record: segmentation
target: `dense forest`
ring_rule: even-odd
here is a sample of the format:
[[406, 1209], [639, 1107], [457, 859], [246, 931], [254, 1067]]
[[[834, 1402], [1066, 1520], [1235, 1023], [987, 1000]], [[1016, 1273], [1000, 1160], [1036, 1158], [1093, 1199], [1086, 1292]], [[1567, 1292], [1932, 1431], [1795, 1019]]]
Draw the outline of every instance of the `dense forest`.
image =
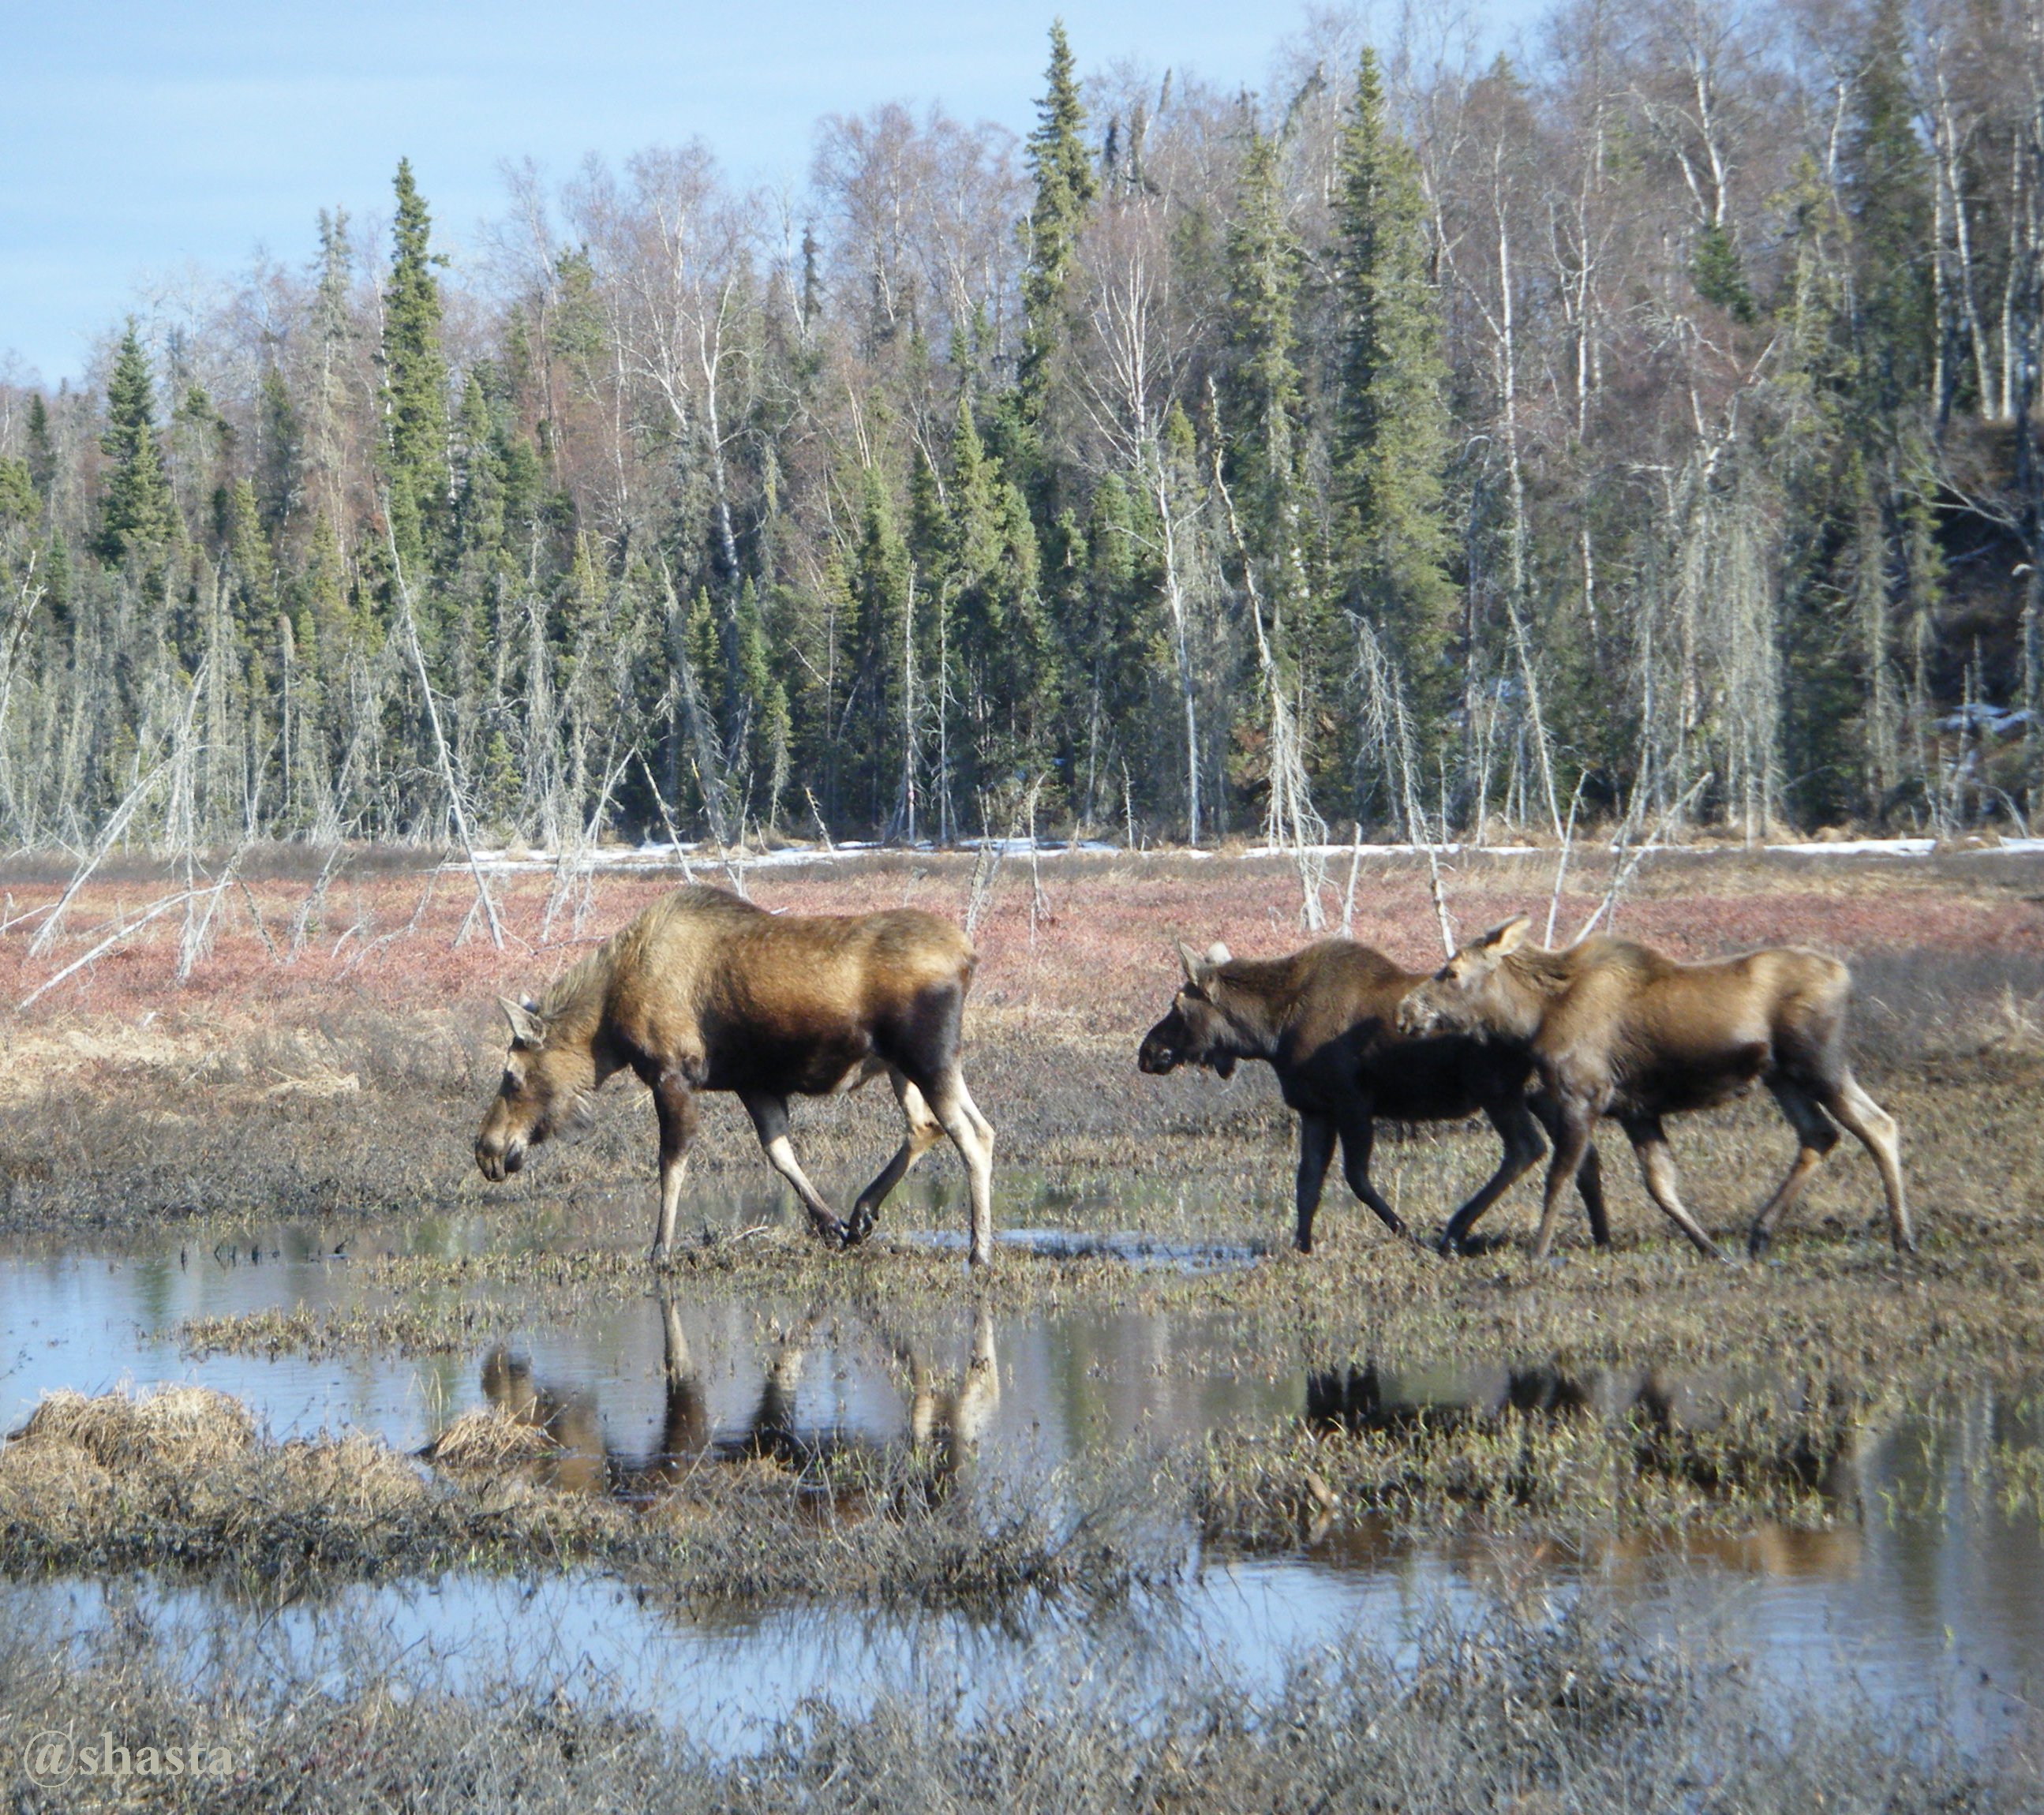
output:
[[2035, 416], [2044, 312], [2044, 23], [2033, 0], [1563, 0], [1516, 60], [1324, 18], [1279, 49], [1260, 93], [1120, 67], [1083, 79], [1060, 28], [1028, 137], [898, 105], [820, 122], [805, 190], [745, 193], [697, 143], [587, 166], [563, 183], [512, 170], [503, 218], [457, 263], [436, 251], [428, 200], [402, 163], [386, 223], [324, 213], [311, 268], [271, 266], [117, 324], [85, 386], [0, 386], [0, 836], [18, 846], [512, 838], [578, 849], [597, 837], [956, 838], [1014, 827], [1157, 840], [1559, 830], [1571, 820], [1708, 828], [2023, 827], [2044, 804], [2044, 473]]

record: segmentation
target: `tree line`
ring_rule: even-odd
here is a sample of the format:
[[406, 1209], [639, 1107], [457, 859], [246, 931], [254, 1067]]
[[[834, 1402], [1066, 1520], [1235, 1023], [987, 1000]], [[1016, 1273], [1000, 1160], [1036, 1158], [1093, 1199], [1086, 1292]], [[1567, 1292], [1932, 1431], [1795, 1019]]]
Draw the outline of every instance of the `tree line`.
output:
[[805, 189], [744, 192], [698, 143], [587, 165], [564, 183], [513, 170], [503, 217], [458, 264], [436, 251], [428, 201], [402, 163], [385, 227], [324, 213], [309, 269], [271, 265], [126, 321], [83, 386], [0, 385], [0, 835], [23, 846], [519, 837], [561, 848], [607, 836], [951, 839], [1029, 823], [1120, 838], [1471, 835], [1609, 820], [1713, 827], [2027, 826], [2044, 801], [2044, 472], [2035, 424], [2044, 300], [2044, 21], [2026, 0], [1563, 0], [1521, 58], [1485, 59], [1417, 25], [1375, 44], [1335, 17], [1281, 46], [1260, 93], [1117, 67], [1083, 81], [1060, 26], [1028, 136], [893, 104], [821, 121]]

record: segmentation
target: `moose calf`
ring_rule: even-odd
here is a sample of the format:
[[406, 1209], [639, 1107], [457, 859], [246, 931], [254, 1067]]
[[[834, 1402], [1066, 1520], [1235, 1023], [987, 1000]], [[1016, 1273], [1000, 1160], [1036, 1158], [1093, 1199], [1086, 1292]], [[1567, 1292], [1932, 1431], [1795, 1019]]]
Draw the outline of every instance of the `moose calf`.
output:
[[1844, 1028], [1851, 982], [1845, 964], [1815, 951], [1778, 947], [1710, 963], [1681, 964], [1629, 941], [1602, 936], [1560, 952], [1526, 945], [1527, 918], [1520, 915], [1462, 946], [1431, 979], [1404, 996], [1398, 1025], [1410, 1035], [1444, 1033], [1504, 1041], [1516, 1052], [1529, 1047], [1558, 1122], [1535, 1256], [1544, 1258], [1551, 1244], [1562, 1196], [1587, 1153], [1596, 1119], [1616, 1118], [1633, 1144], [1649, 1194], [1701, 1253], [1722, 1260], [1723, 1253], [1681, 1203], [1662, 1117], [1714, 1106], [1763, 1082], [1800, 1136], [1800, 1150], [1788, 1176], [1758, 1212], [1749, 1235], [1749, 1253], [1757, 1257], [1844, 1126], [1868, 1149], [1882, 1177], [1894, 1248], [1915, 1252], [1893, 1119], [1858, 1086], [1844, 1057]]

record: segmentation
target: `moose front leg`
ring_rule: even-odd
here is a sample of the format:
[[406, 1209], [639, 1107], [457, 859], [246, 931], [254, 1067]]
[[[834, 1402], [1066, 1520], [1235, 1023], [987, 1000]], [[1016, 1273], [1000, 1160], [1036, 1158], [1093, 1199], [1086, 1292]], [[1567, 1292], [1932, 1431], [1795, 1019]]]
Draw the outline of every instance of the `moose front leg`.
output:
[[659, 1207], [655, 1238], [649, 1257], [656, 1265], [669, 1258], [672, 1253], [680, 1199], [686, 1170], [689, 1149], [697, 1130], [698, 1115], [694, 1090], [685, 1078], [672, 1070], [659, 1073], [651, 1082], [659, 1133]]
[[1532, 1254], [1535, 1262], [1544, 1261], [1549, 1255], [1558, 1223], [1563, 1197], [1577, 1179], [1592, 1144], [1593, 1114], [1586, 1105], [1565, 1099], [1558, 1101], [1556, 1118], [1551, 1127], [1554, 1143], [1546, 1180], [1542, 1213]]
[[1315, 1219], [1336, 1138], [1331, 1119], [1304, 1110], [1300, 1114], [1299, 1153], [1295, 1184], [1295, 1248], [1302, 1254], [1312, 1253]]

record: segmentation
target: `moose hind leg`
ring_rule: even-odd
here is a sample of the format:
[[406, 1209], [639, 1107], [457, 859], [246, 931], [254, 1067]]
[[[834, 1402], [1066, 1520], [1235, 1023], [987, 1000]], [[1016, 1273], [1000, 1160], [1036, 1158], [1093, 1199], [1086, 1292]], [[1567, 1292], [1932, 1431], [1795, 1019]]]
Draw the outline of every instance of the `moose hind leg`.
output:
[[1328, 1118], [1302, 1111], [1300, 1116], [1298, 1159], [1295, 1180], [1295, 1247], [1301, 1254], [1312, 1252], [1313, 1226], [1336, 1138], [1333, 1124]]
[[753, 1122], [758, 1139], [770, 1162], [796, 1191], [807, 1211], [813, 1231], [831, 1246], [843, 1246], [846, 1238], [844, 1226], [807, 1177], [795, 1156], [790, 1138], [790, 1122], [786, 1098], [764, 1094], [746, 1094], [741, 1099]]
[[659, 1208], [651, 1259], [657, 1264], [668, 1257], [673, 1250], [680, 1199], [686, 1176], [689, 1148], [697, 1125], [697, 1111], [694, 1088], [672, 1073], [663, 1073], [655, 1080], [653, 1088], [659, 1136]]
[[970, 1264], [976, 1267], [987, 1264], [992, 1258], [993, 1223], [991, 1203], [991, 1172], [995, 1132], [973, 1100], [961, 1073], [954, 1067], [924, 1083], [920, 1088], [940, 1126], [958, 1149], [967, 1169], [971, 1196]]
[[1758, 1258], [1768, 1245], [1781, 1218], [1802, 1192], [1810, 1177], [1839, 1140], [1838, 1130], [1819, 1103], [1798, 1083], [1783, 1076], [1769, 1080], [1769, 1089], [1798, 1134], [1800, 1145], [1796, 1158], [1782, 1183], [1758, 1212], [1748, 1237], [1749, 1257]]
[[847, 1239], [849, 1243], [862, 1242], [872, 1231], [880, 1206], [924, 1153], [943, 1138], [943, 1129], [919, 1090], [898, 1069], [889, 1067], [889, 1079], [907, 1122], [907, 1132], [901, 1147], [859, 1195], [847, 1222]]
[[1899, 1132], [1895, 1121], [1858, 1083], [1848, 1070], [1836, 1087], [1823, 1098], [1825, 1108], [1869, 1150], [1881, 1175], [1889, 1213], [1891, 1238], [1897, 1252], [1915, 1253], [1916, 1244], [1908, 1208], [1899, 1157]]
[[1522, 1098], [1485, 1105], [1485, 1113], [1502, 1139], [1504, 1149], [1497, 1168], [1487, 1182], [1454, 1214], [1435, 1245], [1443, 1257], [1458, 1253], [1473, 1225], [1517, 1179], [1537, 1163], [1546, 1149], [1537, 1124]]
[[1654, 1199], [1701, 1253], [1722, 1261], [1727, 1257], [1680, 1201], [1671, 1152], [1662, 1122], [1655, 1116], [1626, 1117], [1623, 1125], [1635, 1148], [1646, 1188]]
[[1344, 1176], [1353, 1194], [1374, 1213], [1393, 1235], [1405, 1236], [1408, 1233], [1406, 1226], [1393, 1208], [1375, 1188], [1370, 1171], [1374, 1139], [1374, 1118], [1369, 1108], [1351, 1107], [1339, 1116], [1338, 1125], [1342, 1144]]

